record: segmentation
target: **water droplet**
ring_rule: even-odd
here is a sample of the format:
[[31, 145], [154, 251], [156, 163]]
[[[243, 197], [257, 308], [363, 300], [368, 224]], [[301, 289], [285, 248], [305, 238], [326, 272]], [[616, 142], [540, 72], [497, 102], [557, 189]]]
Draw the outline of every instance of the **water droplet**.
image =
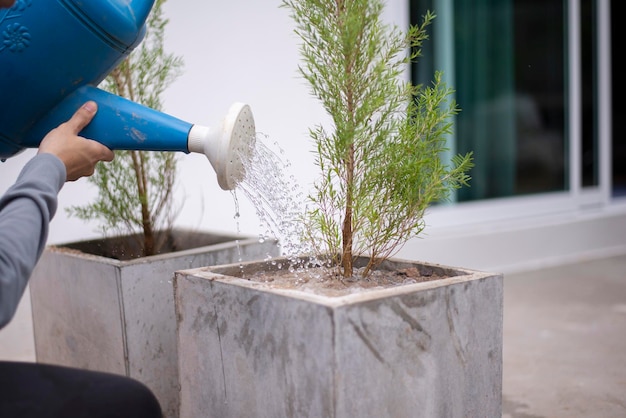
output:
[[[270, 237], [277, 238], [277, 245], [280, 254], [293, 261], [301, 254], [310, 254], [312, 250], [299, 239], [303, 236], [303, 227], [301, 219], [305, 211], [305, 202], [304, 195], [295, 177], [290, 171], [291, 163], [284, 159], [284, 152], [275, 141], [273, 149], [266, 145], [267, 136], [257, 134], [253, 149], [243, 161], [245, 167], [246, 177], [236, 186], [252, 204], [260, 221], [260, 228], [263, 232], [259, 238], [259, 242], [264, 242]], [[236, 201], [236, 217], [239, 217], [238, 204]], [[234, 198], [238, 197], [233, 193]]]

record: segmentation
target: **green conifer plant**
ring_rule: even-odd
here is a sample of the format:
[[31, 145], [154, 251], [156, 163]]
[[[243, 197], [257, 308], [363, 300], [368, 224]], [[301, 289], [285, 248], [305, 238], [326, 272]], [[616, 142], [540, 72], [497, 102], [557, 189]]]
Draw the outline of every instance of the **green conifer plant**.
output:
[[[115, 159], [111, 163], [97, 165], [94, 175], [88, 178], [89, 182], [97, 187], [98, 195], [94, 201], [83, 206], [76, 206], [68, 209], [69, 214], [84, 220], [99, 220], [99, 230], [106, 236], [125, 235], [138, 237], [143, 256], [157, 254], [172, 227], [178, 209], [174, 207], [173, 194], [176, 182], [177, 166], [177, 155], [173, 152], [117, 151]], [[182, 58], [166, 52], [164, 48], [164, 35], [168, 20], [163, 17], [162, 7], [168, 0], [156, 0], [146, 23], [146, 35], [140, 46], [109, 74], [100, 87], [105, 90], [156, 110], [162, 110], [161, 94], [180, 75], [183, 65]]]
[[318, 257], [325, 257], [346, 278], [354, 276], [354, 260], [360, 256], [368, 257], [369, 263], [361, 274], [365, 278], [384, 260], [390, 258], [409, 240], [423, 232], [425, 211], [431, 204], [448, 199], [452, 190], [469, 185], [469, 171], [473, 165], [472, 154], [454, 156], [448, 165], [440, 157], [447, 149], [446, 141], [453, 129], [453, 116], [460, 111], [453, 99], [454, 91], [443, 82], [441, 72], [436, 72], [431, 86], [415, 85], [405, 80], [405, 70], [420, 56], [422, 43], [428, 38], [426, 30], [436, 16], [428, 11], [420, 25], [411, 25], [406, 32], [383, 21], [384, 4], [382, 0], [284, 0], [281, 6], [288, 9], [296, 27], [295, 32], [301, 41], [300, 49], [302, 62], [299, 68], [311, 91], [331, 117], [332, 127], [328, 129], [319, 125], [309, 130], [315, 146], [315, 162], [320, 175], [310, 196], [311, 206], [305, 217], [307, 237], [314, 246]]

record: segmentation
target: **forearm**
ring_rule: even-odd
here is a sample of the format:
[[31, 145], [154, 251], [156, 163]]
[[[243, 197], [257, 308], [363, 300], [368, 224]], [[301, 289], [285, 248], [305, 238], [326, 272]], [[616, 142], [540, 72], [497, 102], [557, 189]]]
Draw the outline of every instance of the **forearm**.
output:
[[50, 154], [39, 154], [26, 164], [15, 183], [0, 200], [0, 328], [7, 324], [12, 318], [33, 270], [46, 245], [49, 223], [55, 213], [57, 205], [57, 195], [64, 183], [66, 175], [63, 163], [56, 157]]

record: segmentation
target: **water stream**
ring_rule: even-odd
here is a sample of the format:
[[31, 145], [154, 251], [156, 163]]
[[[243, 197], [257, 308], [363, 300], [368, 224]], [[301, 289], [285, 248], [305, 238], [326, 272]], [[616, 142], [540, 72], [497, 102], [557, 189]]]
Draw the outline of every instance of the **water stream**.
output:
[[279, 254], [290, 260], [288, 268], [293, 269], [297, 267], [296, 262], [298, 256], [312, 253], [310, 246], [301, 238], [304, 232], [302, 218], [305, 212], [307, 198], [291, 171], [291, 164], [286, 158], [284, 152], [276, 142], [270, 144], [269, 138], [262, 134], [257, 134], [255, 144], [249, 155], [243, 158], [246, 175], [233, 193], [236, 207], [236, 220], [239, 216], [238, 192], [248, 198], [255, 209], [260, 225], [259, 241], [263, 242], [268, 239], [276, 239], [279, 247]]

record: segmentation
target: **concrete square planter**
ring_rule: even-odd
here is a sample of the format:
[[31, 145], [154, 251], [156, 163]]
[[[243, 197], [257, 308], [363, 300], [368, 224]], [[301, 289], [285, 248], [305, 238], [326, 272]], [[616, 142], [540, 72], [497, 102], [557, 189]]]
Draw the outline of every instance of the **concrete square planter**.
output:
[[120, 241], [129, 237], [95, 241], [74, 243], [46, 249], [31, 278], [30, 287], [36, 356], [38, 362], [58, 364], [116, 373], [133, 377], [145, 383], [154, 391], [162, 406], [166, 417], [177, 418], [179, 402], [178, 361], [176, 338], [176, 324], [172, 284], [174, 271], [194, 267], [235, 263], [239, 260], [258, 260], [277, 253], [278, 249], [273, 242], [260, 243], [256, 238], [240, 238], [204, 232], [178, 231], [173, 234], [182, 240], [183, 246], [181, 251], [123, 261], [78, 251], [99, 251], [92, 247], [104, 245], [117, 248]]
[[211, 417], [230, 418], [252, 416], [257, 418], [294, 417], [371, 418], [434, 417], [501, 417], [503, 289], [503, 275], [390, 259], [381, 268], [390, 269], [414, 267], [446, 274], [449, 278], [382, 289], [374, 289], [338, 296], [326, 296], [300, 290], [273, 288], [267, 284], [245, 279], [246, 275], [271, 266], [265, 262], [254, 262], [238, 265], [209, 267], [176, 272], [174, 282], [175, 302], [177, 315], [182, 418]]

